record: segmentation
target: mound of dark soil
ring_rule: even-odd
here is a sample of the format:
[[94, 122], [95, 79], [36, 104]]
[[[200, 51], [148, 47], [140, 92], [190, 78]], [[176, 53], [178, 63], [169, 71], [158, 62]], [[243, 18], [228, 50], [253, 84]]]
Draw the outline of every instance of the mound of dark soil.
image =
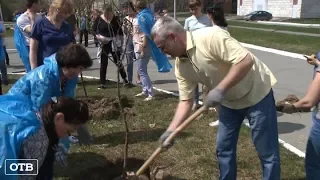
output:
[[[121, 180], [125, 178], [121, 178], [123, 166], [123, 160], [121, 159], [116, 160], [118, 161], [112, 162], [107, 162], [103, 165], [95, 167], [88, 168], [86, 171], [79, 172], [79, 174], [71, 178], [71, 179], [78, 180]], [[127, 170], [132, 172], [136, 172], [141, 166], [144, 162], [144, 160], [133, 158], [128, 158], [127, 161]], [[133, 178], [133, 179], [138, 180], [147, 180], [151, 179], [150, 176], [150, 171], [148, 168], [145, 172], [141, 177], [137, 179]], [[127, 178], [130, 179], [132, 178]]]
[[[288, 95], [284, 100], [280, 101], [279, 100], [276, 104], [277, 111], [282, 112], [283, 112], [283, 108], [284, 108], [286, 104], [293, 104], [299, 101], [299, 98], [295, 95]], [[312, 110], [308, 108], [301, 108], [296, 110], [298, 111], [296, 112], [309, 112]]]
[[285, 99], [277, 102], [276, 105], [278, 106], [284, 104], [289, 104], [287, 103], [292, 104], [299, 101], [299, 98], [295, 95], [288, 95]]
[[[88, 103], [90, 114], [91, 119], [98, 120], [108, 120], [115, 119], [119, 118], [120, 114], [120, 109], [119, 105], [118, 100], [117, 98], [110, 98], [88, 97], [79, 98]], [[125, 115], [127, 115], [134, 116], [135, 114], [133, 108], [132, 110], [133, 101], [128, 99], [126, 96], [123, 96], [120, 98]]]

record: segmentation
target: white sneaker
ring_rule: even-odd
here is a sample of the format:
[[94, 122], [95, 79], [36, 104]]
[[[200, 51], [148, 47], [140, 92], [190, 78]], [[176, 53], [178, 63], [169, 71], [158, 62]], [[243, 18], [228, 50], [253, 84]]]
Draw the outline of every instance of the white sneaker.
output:
[[135, 95], [135, 97], [147, 96], [146, 95], [146, 93], [142, 92], [140, 93]]
[[210, 123], [209, 122], [209, 126], [214, 127], [219, 125], [219, 120], [215, 120], [217, 121], [214, 121]]
[[142, 101], [149, 101], [153, 100], [153, 97], [151, 96], [149, 96]]

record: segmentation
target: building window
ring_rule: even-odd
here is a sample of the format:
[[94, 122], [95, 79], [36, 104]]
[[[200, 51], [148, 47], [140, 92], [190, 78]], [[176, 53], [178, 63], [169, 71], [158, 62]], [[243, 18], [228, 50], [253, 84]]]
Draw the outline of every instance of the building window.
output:
[[242, 6], [243, 0], [240, 0], [240, 6]]

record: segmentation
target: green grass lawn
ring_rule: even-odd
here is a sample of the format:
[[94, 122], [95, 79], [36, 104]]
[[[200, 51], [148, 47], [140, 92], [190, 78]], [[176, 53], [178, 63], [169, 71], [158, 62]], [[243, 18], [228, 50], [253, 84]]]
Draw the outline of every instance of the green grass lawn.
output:
[[[320, 47], [320, 37], [315, 37], [299, 35], [285, 34], [284, 33], [270, 32], [255, 30], [236, 28], [229, 27], [228, 30], [232, 36], [239, 41], [245, 43], [271, 48], [292, 52], [309, 55], [313, 54], [319, 51]], [[185, 23], [182, 21], [178, 21], [183, 25]]]
[[15, 32], [11, 29], [7, 29], [6, 32], [5, 36], [8, 37], [13, 37], [14, 33]]
[[283, 21], [286, 22], [300, 23], [307, 24], [320, 24], [320, 18], [310, 18], [306, 19], [302, 18], [303, 19], [290, 19]]
[[296, 35], [292, 35], [273, 32], [268, 32], [256, 30], [252, 30], [235, 28], [229, 28], [228, 30], [232, 36], [241, 42], [257, 45], [276, 49], [288, 51], [298, 53], [310, 55], [310, 54], [318, 52], [320, 47], [320, 37], [315, 37]]
[[320, 34], [320, 28], [314, 28], [298, 27], [286, 26], [274, 25], [270, 25], [255, 23], [251, 23], [244, 21], [235, 21], [229, 20], [228, 23], [229, 25], [234, 26], [252, 27], [255, 28], [269, 29], [280, 30], [287, 31], [298, 32], [309, 33]]
[[[86, 80], [86, 86], [90, 101], [84, 97], [84, 93], [81, 83], [77, 88], [77, 97], [88, 100], [91, 110], [91, 114], [93, 118], [88, 125], [94, 138], [94, 144], [89, 146], [73, 145], [68, 160], [69, 167], [63, 169], [58, 166], [55, 167], [55, 179], [96, 180], [104, 180], [112, 176], [117, 176], [121, 170], [121, 159], [123, 155], [124, 131], [124, 125], [122, 120], [119, 116], [119, 109], [117, 105], [116, 97], [117, 91], [115, 83], [110, 82], [107, 90], [97, 90], [98, 81], [90, 80]], [[197, 120], [181, 134], [176, 139], [175, 145], [168, 151], [161, 154], [151, 166], [151, 170], [157, 167], [162, 168], [167, 175], [165, 179], [180, 179], [197, 180], [218, 179], [219, 173], [219, 169], [215, 151], [215, 144], [217, 129], [209, 126], [208, 123], [216, 119], [216, 113], [210, 112]], [[134, 97], [135, 94], [141, 92], [140, 86], [127, 89], [121, 87], [122, 102], [125, 107], [127, 114], [126, 116], [129, 124], [129, 155], [128, 166], [130, 170], [136, 170], [153, 152], [158, 146], [158, 138], [164, 132], [172, 117], [179, 98], [161, 93], [156, 93], [154, 101], [147, 102], [143, 102], [141, 98]], [[256, 180], [262, 178], [260, 162], [250, 138], [250, 131], [247, 127], [243, 126], [241, 130], [240, 138], [238, 144], [238, 180]], [[303, 179], [305, 175], [304, 172], [304, 160], [281, 147], [281, 152], [282, 178], [287, 180], [292, 179]], [[10, 82], [14, 83], [13, 76], [10, 76]], [[103, 114], [109, 118], [98, 118]], [[4, 87], [4, 91], [7, 91], [8, 87]]]

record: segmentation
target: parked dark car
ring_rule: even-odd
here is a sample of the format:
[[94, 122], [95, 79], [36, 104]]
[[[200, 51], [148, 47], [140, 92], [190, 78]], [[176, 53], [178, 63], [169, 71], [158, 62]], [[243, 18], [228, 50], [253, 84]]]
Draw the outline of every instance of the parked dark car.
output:
[[251, 20], [252, 21], [258, 20], [263, 21], [268, 21], [272, 19], [273, 18], [272, 14], [266, 11], [256, 11], [252, 12], [244, 16], [244, 19], [247, 21]]

